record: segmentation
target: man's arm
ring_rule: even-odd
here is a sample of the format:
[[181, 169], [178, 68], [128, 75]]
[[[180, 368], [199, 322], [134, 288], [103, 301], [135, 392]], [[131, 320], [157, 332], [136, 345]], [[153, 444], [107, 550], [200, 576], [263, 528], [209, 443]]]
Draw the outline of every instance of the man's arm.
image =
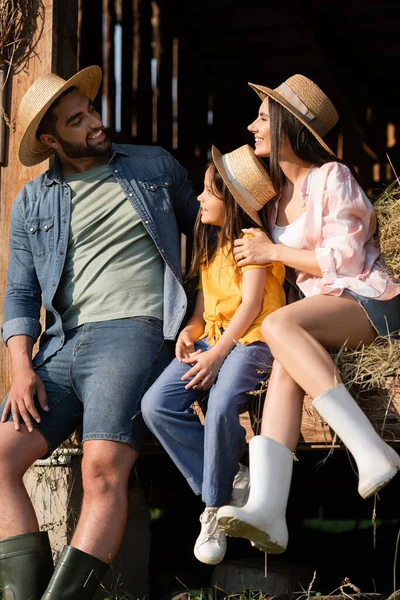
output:
[[24, 227], [24, 218], [21, 210], [23, 194], [23, 189], [15, 200], [12, 208], [10, 226], [10, 256], [7, 275], [7, 286], [4, 301], [4, 322], [2, 328], [2, 340], [7, 344], [10, 337], [20, 335], [26, 335], [36, 340], [40, 334], [41, 328], [40, 321], [41, 291], [36, 272], [27, 232]]
[[4, 302], [4, 323], [2, 327], [3, 340], [7, 345], [10, 353], [12, 369], [12, 384], [2, 416], [2, 422], [6, 421], [11, 411], [16, 430], [20, 430], [20, 419], [22, 418], [29, 431], [33, 431], [32, 420], [41, 421], [34, 402], [36, 397], [43, 409], [47, 411], [47, 400], [44, 386], [32, 367], [32, 352], [34, 344], [41, 331], [40, 321], [41, 291], [37, 277], [27, 232], [24, 227], [24, 219], [21, 208], [23, 201], [23, 189], [16, 199], [12, 207], [10, 229], [10, 257], [7, 276], [7, 286]]
[[172, 157], [174, 173], [174, 194], [173, 201], [175, 214], [179, 229], [183, 233], [187, 235], [192, 235], [194, 226], [198, 212], [199, 206], [196, 193], [191, 182], [188, 177], [188, 173], [176, 159]]

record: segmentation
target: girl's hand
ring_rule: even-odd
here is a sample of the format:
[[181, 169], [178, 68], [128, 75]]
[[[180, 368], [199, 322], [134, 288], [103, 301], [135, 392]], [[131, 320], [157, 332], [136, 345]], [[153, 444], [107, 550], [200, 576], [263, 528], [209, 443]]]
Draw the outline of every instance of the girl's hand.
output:
[[243, 229], [243, 233], [250, 233], [254, 237], [249, 237], [237, 239], [234, 242], [234, 250], [233, 248], [234, 257], [239, 267], [241, 267], [252, 264], [264, 264], [278, 260], [276, 247], [278, 246], [272, 242], [264, 232], [258, 231], [252, 227], [248, 229]]
[[194, 351], [194, 342], [190, 335], [189, 331], [183, 329], [179, 335], [176, 343], [175, 352], [176, 357], [180, 363], [183, 358], [188, 358]]
[[29, 432], [33, 432], [32, 418], [39, 423], [40, 417], [35, 405], [35, 397], [44, 411], [48, 411], [46, 391], [42, 381], [32, 368], [25, 368], [19, 370], [17, 375], [14, 378], [10, 390], [2, 415], [1, 422], [5, 422], [10, 412], [13, 417], [14, 424], [16, 431], [20, 431], [20, 419], [22, 418]]
[[211, 349], [194, 355], [189, 358], [184, 358], [182, 362], [193, 365], [191, 369], [181, 378], [182, 381], [191, 380], [185, 387], [185, 389], [209, 389], [215, 382], [224, 359], [225, 358]]

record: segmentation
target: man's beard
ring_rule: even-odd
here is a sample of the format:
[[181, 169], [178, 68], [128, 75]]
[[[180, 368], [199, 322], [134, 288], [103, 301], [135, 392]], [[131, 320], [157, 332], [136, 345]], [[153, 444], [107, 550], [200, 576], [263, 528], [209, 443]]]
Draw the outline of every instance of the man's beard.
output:
[[83, 158], [89, 158], [103, 156], [110, 150], [112, 143], [110, 139], [104, 131], [105, 139], [93, 145], [76, 142], [69, 142], [58, 136], [57, 139], [65, 155], [70, 159]]

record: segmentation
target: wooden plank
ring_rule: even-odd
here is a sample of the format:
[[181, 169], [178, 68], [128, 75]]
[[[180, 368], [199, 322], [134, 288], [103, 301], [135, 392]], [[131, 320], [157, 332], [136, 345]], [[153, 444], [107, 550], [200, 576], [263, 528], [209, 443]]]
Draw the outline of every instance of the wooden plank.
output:
[[151, 23], [152, 13], [151, 0], [140, 0], [139, 5], [140, 41], [137, 88], [137, 95], [135, 104], [137, 123], [137, 143], [144, 144], [152, 144], [152, 100], [153, 96], [151, 83], [152, 35], [152, 28]]

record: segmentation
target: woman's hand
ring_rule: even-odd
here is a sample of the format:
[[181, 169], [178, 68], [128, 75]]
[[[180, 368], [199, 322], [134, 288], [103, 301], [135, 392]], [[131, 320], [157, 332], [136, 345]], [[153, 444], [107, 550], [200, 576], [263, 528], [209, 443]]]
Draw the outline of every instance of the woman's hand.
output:
[[252, 264], [264, 264], [278, 260], [276, 245], [270, 240], [266, 234], [253, 228], [243, 229], [244, 233], [250, 233], [254, 237], [249, 237], [237, 239], [234, 242], [234, 250], [233, 248], [234, 257], [239, 267], [241, 267]]
[[182, 360], [182, 362], [192, 365], [192, 367], [180, 380], [185, 381], [191, 379], [189, 383], [185, 387], [185, 389], [197, 389], [201, 388], [205, 390], [210, 388], [215, 382], [222, 364], [224, 360], [224, 356], [216, 353], [213, 348], [206, 351], [194, 354], [189, 357]]
[[42, 409], [48, 411], [46, 391], [42, 381], [32, 368], [24, 368], [19, 370], [17, 375], [14, 378], [10, 390], [2, 415], [1, 422], [5, 422], [10, 412], [12, 413], [15, 428], [18, 432], [20, 428], [21, 417], [29, 432], [33, 431], [32, 418], [39, 423], [40, 417], [35, 405], [35, 399], [36, 397]]

